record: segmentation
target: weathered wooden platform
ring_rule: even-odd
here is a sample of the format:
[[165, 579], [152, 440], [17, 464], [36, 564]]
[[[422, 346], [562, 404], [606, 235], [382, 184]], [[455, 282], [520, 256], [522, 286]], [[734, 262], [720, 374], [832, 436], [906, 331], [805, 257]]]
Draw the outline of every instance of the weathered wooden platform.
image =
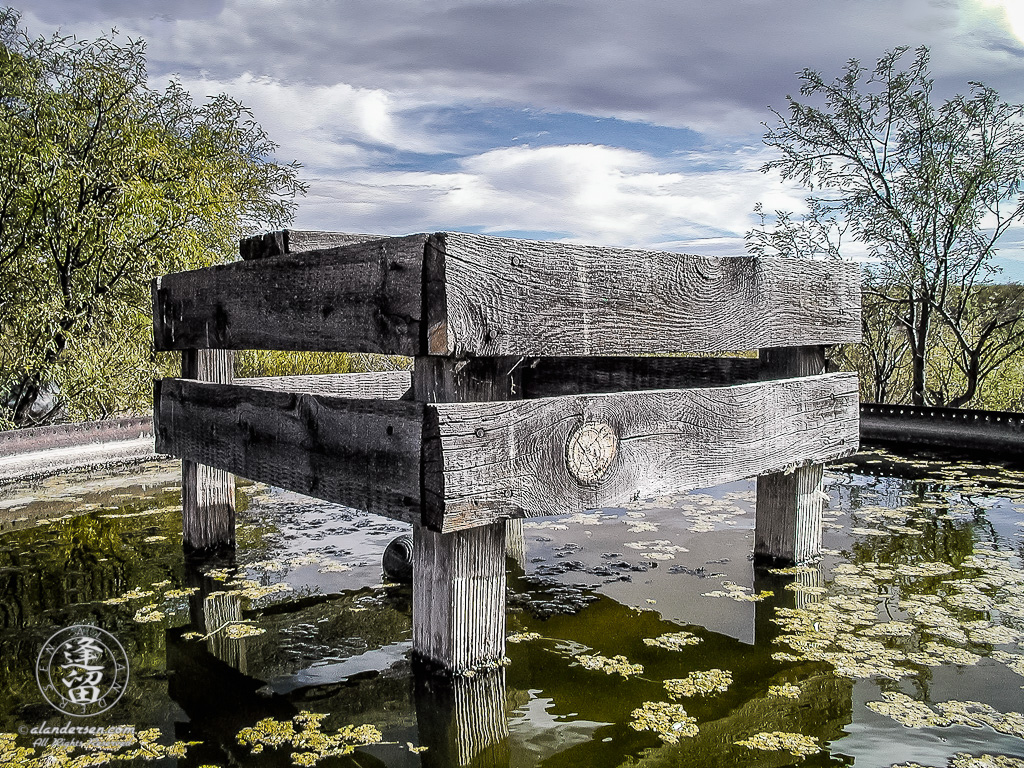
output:
[[[504, 521], [605, 507], [749, 477], [759, 477], [755, 556], [796, 562], [815, 556], [820, 546], [821, 463], [853, 453], [858, 446], [858, 390], [854, 374], [825, 374], [824, 345], [860, 340], [860, 272], [855, 265], [835, 262], [708, 257], [507, 239], [451, 232], [394, 237], [287, 231], [242, 241], [240, 262], [161, 277], [153, 284], [155, 348], [183, 351], [183, 378], [156, 382], [155, 412], [157, 449], [183, 458], [185, 545], [199, 549], [234, 542], [231, 473], [414, 523], [414, 647], [419, 654], [452, 670], [492, 663], [504, 653]], [[414, 358], [413, 371], [233, 380], [231, 350], [245, 348], [383, 353]]]

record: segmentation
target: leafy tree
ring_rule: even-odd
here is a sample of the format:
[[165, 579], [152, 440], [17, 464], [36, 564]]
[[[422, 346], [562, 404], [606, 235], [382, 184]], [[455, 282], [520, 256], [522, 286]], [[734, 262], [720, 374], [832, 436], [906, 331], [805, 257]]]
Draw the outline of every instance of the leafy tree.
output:
[[[907, 47], [883, 54], [871, 72], [852, 59], [841, 76], [830, 83], [809, 68], [801, 73], [801, 101], [789, 96], [788, 115], [772, 110], [778, 121], [764, 135], [765, 144], [780, 151], [780, 157], [765, 164], [762, 171], [778, 170], [784, 179], [796, 179], [811, 188], [809, 215], [800, 221], [779, 211], [773, 224], [762, 215], [762, 224], [747, 234], [748, 247], [755, 253], [789, 255], [837, 255], [842, 234], [853, 238], [865, 250], [869, 263], [865, 292], [889, 306], [888, 314], [906, 334], [910, 371], [910, 394], [914, 403], [965, 404], [976, 396], [980, 382], [1003, 358], [1024, 346], [1019, 306], [979, 298], [978, 287], [992, 281], [997, 242], [1010, 226], [1024, 218], [1024, 106], [1001, 102], [996, 92], [980, 83], [970, 82], [970, 92], [937, 105], [933, 102], [928, 50], [922, 46], [907, 63]], [[935, 351], [937, 326], [945, 326], [954, 346], [952, 353], [965, 377], [956, 392], [930, 386], [928, 357]]]
[[[281, 164], [272, 159], [276, 147], [242, 104], [223, 94], [198, 103], [174, 80], [158, 91], [147, 85], [144, 41], [119, 38], [116, 32], [91, 42], [58, 35], [33, 39], [20, 26], [20, 14], [9, 8], [0, 10], [0, 392], [9, 392], [15, 423], [26, 424], [48, 386], [59, 385], [74, 415], [92, 417], [139, 405], [149, 387], [152, 354], [146, 345], [151, 277], [229, 259], [236, 251], [238, 238], [262, 226], [280, 228], [292, 219], [296, 195], [305, 192], [296, 164]], [[130, 375], [122, 382], [114, 379], [123, 370]]]

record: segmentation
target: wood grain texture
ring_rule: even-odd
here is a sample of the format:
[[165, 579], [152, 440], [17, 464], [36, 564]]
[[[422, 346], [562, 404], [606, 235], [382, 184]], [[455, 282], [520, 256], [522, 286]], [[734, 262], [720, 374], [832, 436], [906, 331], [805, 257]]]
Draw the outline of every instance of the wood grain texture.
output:
[[157, 447], [160, 451], [315, 497], [407, 521], [420, 519], [420, 467], [423, 406], [412, 402], [357, 399], [266, 390], [230, 385], [205, 384], [178, 379], [166, 379], [158, 383], [155, 405]]
[[[857, 449], [858, 391], [856, 374], [842, 373], [729, 387], [580, 396], [493, 403], [436, 404], [441, 488], [430, 488], [437, 476], [424, 471], [424, 521], [441, 531], [461, 530], [506, 517], [524, 517], [563, 513], [610, 506], [632, 499], [705, 487], [850, 455]], [[595, 459], [592, 473], [582, 481], [570, 472], [567, 449], [574, 431], [587, 424], [607, 425], [617, 438], [613, 460], [604, 468]]]
[[299, 253], [384, 239], [386, 235], [345, 233], [335, 232], [295, 230], [287, 229], [241, 239], [239, 245], [239, 254], [243, 260], [255, 260], [273, 257], [290, 253]]
[[[183, 545], [187, 551], [208, 551], [235, 546], [235, 516], [236, 512], [234, 476], [223, 469], [196, 463], [187, 459], [182, 460], [182, 503]], [[207, 382], [232, 383], [235, 353], [228, 350], [199, 350], [190, 349], [182, 352], [182, 376]]]
[[[756, 511], [754, 556], [758, 561], [781, 564], [804, 563], [818, 556], [821, 546], [823, 498], [823, 464], [817, 463], [800, 467], [788, 473], [771, 472], [758, 477]], [[766, 350], [763, 354], [763, 372], [766, 377], [793, 377], [818, 375], [824, 371], [826, 363], [825, 349], [821, 346], [805, 346]], [[859, 443], [859, 407], [857, 439]]]
[[446, 534], [434, 532], [422, 525], [414, 525], [413, 570], [413, 648], [416, 655], [455, 673], [493, 666], [504, 658], [505, 628], [505, 525], [501, 522]]
[[323, 394], [341, 397], [374, 399], [412, 399], [412, 370], [335, 374], [241, 378], [234, 380], [237, 385], [264, 389], [279, 390], [312, 394]]
[[785, 564], [804, 563], [820, 555], [822, 527], [823, 495], [823, 465], [818, 463], [796, 469], [789, 473], [771, 473], [757, 478], [754, 557], [757, 561], [769, 564]]
[[847, 263], [741, 257], [721, 258], [499, 238], [461, 233], [438, 233], [430, 237], [426, 258], [425, 287], [429, 354], [445, 355], [597, 356], [750, 350], [766, 347], [854, 342], [861, 339], [859, 266]]
[[154, 281], [154, 342], [157, 350], [207, 348], [366, 352], [412, 356], [419, 352], [421, 343], [422, 267], [425, 236], [415, 235], [283, 256], [261, 261], [245, 261], [163, 276]]
[[[468, 531], [440, 534], [426, 527], [443, 529], [443, 515], [428, 521], [426, 512], [446, 508], [443, 469], [445, 463], [438, 428], [438, 411], [431, 405], [425, 407], [422, 461], [422, 498], [431, 497], [433, 504], [423, 504], [423, 525], [414, 525], [413, 570], [414, 654], [454, 672], [492, 666], [505, 656], [505, 520], [497, 520]], [[521, 358], [500, 357], [459, 360], [450, 357], [420, 356], [414, 361], [413, 396], [418, 402], [434, 404], [445, 403], [455, 408], [472, 406], [482, 401], [509, 401], [522, 397]]]

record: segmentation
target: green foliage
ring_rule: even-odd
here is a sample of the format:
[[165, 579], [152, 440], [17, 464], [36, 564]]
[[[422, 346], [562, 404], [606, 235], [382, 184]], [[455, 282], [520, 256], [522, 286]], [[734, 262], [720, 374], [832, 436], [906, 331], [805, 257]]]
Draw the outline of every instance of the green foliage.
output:
[[89, 42], [61, 36], [32, 39], [19, 26], [18, 12], [0, 8], [0, 285], [0, 395], [14, 389], [13, 420], [23, 425], [42, 386], [50, 381], [58, 385], [73, 417], [84, 418], [135, 410], [146, 403], [156, 367], [147, 342], [151, 279], [159, 274], [202, 266], [233, 257], [239, 237], [261, 226], [282, 227], [292, 218], [295, 196], [306, 189], [297, 178], [298, 165], [273, 161], [274, 145], [244, 106], [223, 93], [199, 104], [175, 81], [156, 91], [147, 84], [144, 42], [111, 35]]
[[[968, 301], [963, 302], [965, 312], [958, 326], [959, 338], [949, 324], [935, 324], [931, 330], [927, 366], [930, 399], [933, 404], [953, 404], [991, 410], [1024, 410], [1024, 354], [1016, 337], [1024, 296], [1024, 288], [1017, 285], [975, 286]], [[832, 364], [838, 368], [860, 373], [862, 401], [900, 403], [909, 400], [912, 386], [909, 362], [910, 350], [894, 306], [869, 293], [864, 296], [864, 343], [837, 348], [832, 353]], [[973, 357], [964, 350], [972, 348], [981, 348], [982, 354]], [[974, 387], [969, 381], [975, 361], [977, 378]], [[956, 401], [955, 393], [968, 393], [972, 396]]]
[[[788, 115], [774, 112], [778, 122], [764, 136], [765, 143], [781, 153], [761, 170], [778, 170], [784, 179], [795, 179], [816, 191], [808, 198], [809, 214], [800, 220], [783, 211], [770, 218], [760, 208], [761, 224], [746, 235], [749, 249], [759, 255], [834, 257], [851, 252], [842, 240], [853, 238], [868, 263], [865, 286], [867, 314], [865, 365], [872, 372], [876, 397], [903, 397], [899, 387], [891, 388], [906, 368], [909, 397], [916, 403], [961, 406], [976, 398], [983, 380], [1024, 347], [1020, 292], [984, 290], [997, 271], [992, 262], [998, 240], [1010, 226], [1024, 218], [1024, 106], [1001, 102], [996, 92], [980, 83], [971, 83], [969, 95], [958, 95], [938, 105], [933, 102], [928, 50], [921, 46], [908, 64], [904, 59], [907, 47], [885, 53], [872, 71], [851, 60], [840, 77], [829, 83], [817, 71], [803, 70], [800, 100], [790, 97]], [[950, 364], [955, 375], [940, 374]]]
[[238, 353], [236, 357], [235, 374], [240, 377], [280, 376], [289, 375], [311, 375], [412, 369], [412, 358], [372, 354], [352, 353], [292, 352], [246, 350]]

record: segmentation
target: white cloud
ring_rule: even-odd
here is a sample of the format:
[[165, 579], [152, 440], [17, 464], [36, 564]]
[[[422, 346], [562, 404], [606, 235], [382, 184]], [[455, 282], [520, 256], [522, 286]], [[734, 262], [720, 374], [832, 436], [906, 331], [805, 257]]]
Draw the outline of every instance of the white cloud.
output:
[[[674, 250], [685, 249], [687, 243], [712, 245], [717, 253], [724, 248], [741, 253], [743, 233], [754, 224], [753, 205], [760, 200], [769, 208], [799, 209], [803, 200], [797, 189], [751, 169], [761, 152], [750, 149], [718, 156], [718, 170], [690, 170], [693, 158], [683, 155], [666, 160], [635, 151], [596, 145], [573, 145], [535, 148], [521, 147], [498, 149], [462, 159], [457, 170], [449, 173], [368, 171], [350, 175], [347, 179], [314, 181], [296, 226], [301, 227], [393, 233], [439, 229], [471, 229], [487, 232], [544, 232], [569, 240], [613, 246], [651, 247], [671, 243]], [[703, 169], [711, 158], [703, 152], [696, 157]]]
[[426, 153], [446, 152], [439, 137], [428, 133], [415, 121], [405, 119], [404, 113], [418, 104], [382, 89], [359, 88], [343, 83], [327, 85], [286, 84], [268, 77], [256, 77], [248, 72], [230, 80], [216, 80], [205, 78], [180, 78], [182, 85], [198, 99], [219, 93], [227, 93], [251, 109], [256, 119], [272, 139], [281, 144], [279, 157], [297, 160], [320, 170], [340, 170], [366, 166], [381, 159], [383, 153], [390, 150]]

